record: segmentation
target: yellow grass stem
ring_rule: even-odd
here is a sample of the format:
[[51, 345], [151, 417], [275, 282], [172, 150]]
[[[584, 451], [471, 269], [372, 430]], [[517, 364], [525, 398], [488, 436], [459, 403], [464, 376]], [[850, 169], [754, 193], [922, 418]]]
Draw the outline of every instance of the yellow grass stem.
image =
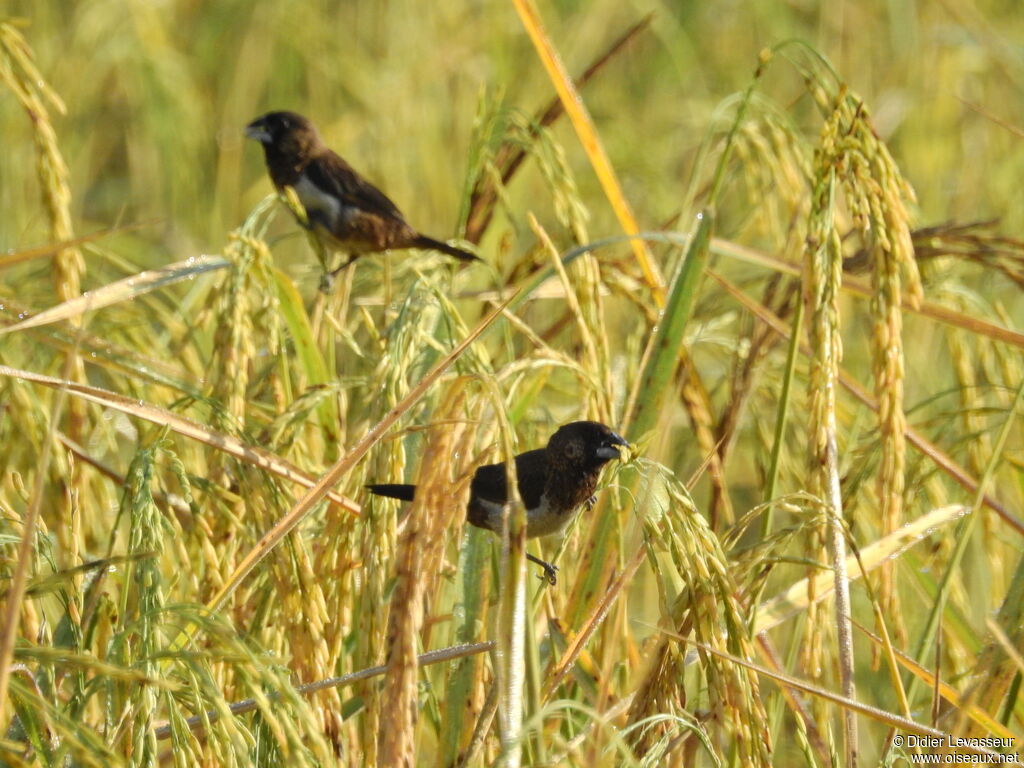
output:
[[[554, 86], [607, 197], [625, 233], [634, 237], [640, 231], [630, 205], [625, 197], [592, 119], [558, 53], [547, 34], [536, 8], [531, 0], [512, 0], [517, 12]], [[631, 239], [632, 248], [646, 283], [656, 304], [660, 307], [665, 303], [664, 281], [650, 252], [642, 239]]]

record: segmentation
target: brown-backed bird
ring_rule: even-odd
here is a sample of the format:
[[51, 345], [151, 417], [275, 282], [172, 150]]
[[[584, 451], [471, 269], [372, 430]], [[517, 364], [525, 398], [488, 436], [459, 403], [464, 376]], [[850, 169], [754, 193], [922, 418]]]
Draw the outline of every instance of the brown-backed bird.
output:
[[262, 144], [269, 176], [278, 192], [291, 186], [306, 210], [309, 226], [326, 247], [348, 253], [348, 260], [330, 274], [335, 274], [363, 254], [391, 250], [417, 248], [439, 251], [465, 261], [479, 260], [474, 254], [421, 234], [409, 224], [395, 204], [342, 158], [324, 144], [312, 122], [300, 114], [287, 111], [274, 111], [257, 118], [246, 127], [246, 135]]

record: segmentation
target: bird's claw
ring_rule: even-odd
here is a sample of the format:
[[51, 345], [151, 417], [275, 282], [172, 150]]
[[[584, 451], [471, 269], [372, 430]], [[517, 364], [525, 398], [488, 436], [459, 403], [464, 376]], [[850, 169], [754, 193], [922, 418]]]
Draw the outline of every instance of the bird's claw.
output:
[[529, 553], [526, 553], [526, 558], [530, 561], [536, 564], [542, 568], [544, 572], [543, 576], [538, 576], [552, 586], [557, 584], [557, 577], [556, 575], [558, 568], [544, 560]]
[[342, 263], [336, 268], [329, 273], [332, 279], [336, 277], [341, 273], [355, 261], [358, 255], [351, 255]]
[[540, 578], [546, 580], [549, 585], [554, 586], [557, 584], [557, 575], [558, 567], [549, 563], [544, 563], [542, 566], [544, 573]]

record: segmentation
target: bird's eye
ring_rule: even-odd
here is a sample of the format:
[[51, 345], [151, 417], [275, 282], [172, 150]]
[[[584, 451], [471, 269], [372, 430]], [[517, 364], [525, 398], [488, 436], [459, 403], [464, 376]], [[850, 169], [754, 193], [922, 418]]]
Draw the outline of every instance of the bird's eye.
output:
[[578, 441], [571, 441], [566, 446], [566, 455], [571, 459], [578, 459], [582, 457], [583, 453], [583, 447]]

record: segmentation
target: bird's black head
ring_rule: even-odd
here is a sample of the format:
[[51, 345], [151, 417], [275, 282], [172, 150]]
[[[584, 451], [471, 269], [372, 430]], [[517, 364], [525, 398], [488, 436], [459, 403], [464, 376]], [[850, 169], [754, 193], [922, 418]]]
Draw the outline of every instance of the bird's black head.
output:
[[288, 111], [276, 111], [261, 115], [246, 126], [246, 136], [259, 142], [268, 153], [272, 151], [282, 155], [293, 155], [299, 157], [309, 154], [321, 144], [320, 139], [315, 127], [307, 118], [297, 113]]
[[574, 469], [588, 471], [596, 470], [609, 461], [620, 457], [619, 447], [628, 446], [628, 442], [605, 425], [591, 421], [578, 421], [560, 427], [550, 439], [547, 448], [547, 457], [550, 466], [567, 470]]

